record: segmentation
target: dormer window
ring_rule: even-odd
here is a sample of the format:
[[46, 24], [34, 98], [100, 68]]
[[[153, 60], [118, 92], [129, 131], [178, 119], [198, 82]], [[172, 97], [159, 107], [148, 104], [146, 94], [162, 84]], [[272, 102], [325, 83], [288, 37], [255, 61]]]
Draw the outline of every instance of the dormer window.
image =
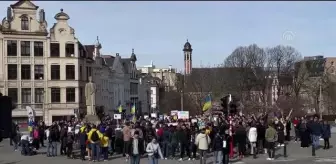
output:
[[24, 16], [21, 16], [21, 29], [24, 30], [29, 30], [29, 21], [27, 16], [26, 15], [22, 15]]

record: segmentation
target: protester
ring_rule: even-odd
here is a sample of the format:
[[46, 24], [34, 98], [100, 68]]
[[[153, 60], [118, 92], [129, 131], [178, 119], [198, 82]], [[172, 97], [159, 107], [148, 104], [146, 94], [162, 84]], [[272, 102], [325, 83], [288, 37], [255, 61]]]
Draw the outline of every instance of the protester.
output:
[[147, 148], [146, 146], [146, 151], [148, 154], [148, 156], [149, 164], [158, 164], [158, 160], [159, 158], [163, 159], [163, 157], [160, 146], [155, 137], [154, 139], [153, 137], [152, 142], [148, 143]]
[[266, 128], [265, 138], [267, 142], [267, 148], [268, 156], [267, 160], [274, 160], [275, 156], [275, 143], [278, 139], [278, 132], [274, 129], [273, 125], [274, 127], [273, 123], [269, 123], [268, 126], [267, 130]]
[[200, 134], [198, 134], [195, 140], [195, 144], [197, 145], [200, 155], [201, 160], [200, 158], [202, 164], [206, 164], [206, 155], [207, 151], [209, 148], [209, 144], [211, 140], [209, 136], [206, 133], [206, 129], [202, 129]]
[[331, 136], [331, 128], [330, 124], [326, 121], [323, 121], [322, 130], [322, 137], [324, 140], [324, 148], [322, 149], [329, 149], [330, 147], [330, 143], [329, 139]]

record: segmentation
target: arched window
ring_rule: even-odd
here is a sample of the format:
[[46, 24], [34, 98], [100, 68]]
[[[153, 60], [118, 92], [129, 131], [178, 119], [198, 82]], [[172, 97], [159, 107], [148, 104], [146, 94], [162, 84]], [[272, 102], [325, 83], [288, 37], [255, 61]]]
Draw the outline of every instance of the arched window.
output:
[[29, 21], [27, 16], [22, 16], [21, 19], [21, 29], [24, 30], [29, 30]]

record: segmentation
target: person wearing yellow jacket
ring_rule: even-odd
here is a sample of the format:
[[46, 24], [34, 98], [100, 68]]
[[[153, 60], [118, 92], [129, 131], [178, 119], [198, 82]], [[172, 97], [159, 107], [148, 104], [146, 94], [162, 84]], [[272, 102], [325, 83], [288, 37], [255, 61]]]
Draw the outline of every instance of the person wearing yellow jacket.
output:
[[92, 158], [91, 160], [95, 162], [95, 161], [99, 161], [100, 160], [99, 156], [100, 158], [100, 153], [101, 139], [103, 138], [103, 134], [98, 130], [97, 129], [96, 125], [93, 125], [91, 130], [89, 131], [87, 135], [88, 135], [89, 144], [92, 152]]
[[103, 137], [101, 139], [101, 148], [104, 160], [105, 161], [109, 160], [108, 159], [108, 155], [109, 141], [109, 136], [108, 138], [107, 133], [104, 133]]

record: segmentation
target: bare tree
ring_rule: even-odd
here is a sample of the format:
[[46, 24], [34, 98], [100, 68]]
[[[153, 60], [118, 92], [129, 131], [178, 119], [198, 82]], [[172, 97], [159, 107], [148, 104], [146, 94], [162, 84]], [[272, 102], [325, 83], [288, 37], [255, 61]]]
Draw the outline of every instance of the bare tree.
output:
[[270, 61], [268, 55], [263, 48], [258, 47], [255, 43], [251, 45], [246, 47], [239, 47], [234, 50], [231, 55], [228, 56], [224, 62], [225, 67], [232, 68], [230, 69], [235, 70], [234, 75], [237, 78], [231, 78], [232, 82], [230, 88], [234, 88], [236, 93], [244, 104], [245, 108], [254, 109], [259, 110], [261, 106], [265, 106], [267, 97], [267, 92], [269, 87], [270, 81], [267, 77], [269, 76], [270, 68], [269, 70]]
[[290, 46], [286, 46], [278, 45], [278, 46], [271, 48], [269, 48], [266, 50], [270, 57], [271, 64], [270, 65], [273, 69], [275, 77], [278, 79], [278, 83], [279, 83], [277, 90], [277, 94], [278, 98], [281, 94], [281, 83], [284, 83], [282, 82], [280, 77], [283, 76], [291, 76], [291, 72], [294, 70], [295, 64], [296, 63], [302, 58], [300, 53], [294, 48]]

